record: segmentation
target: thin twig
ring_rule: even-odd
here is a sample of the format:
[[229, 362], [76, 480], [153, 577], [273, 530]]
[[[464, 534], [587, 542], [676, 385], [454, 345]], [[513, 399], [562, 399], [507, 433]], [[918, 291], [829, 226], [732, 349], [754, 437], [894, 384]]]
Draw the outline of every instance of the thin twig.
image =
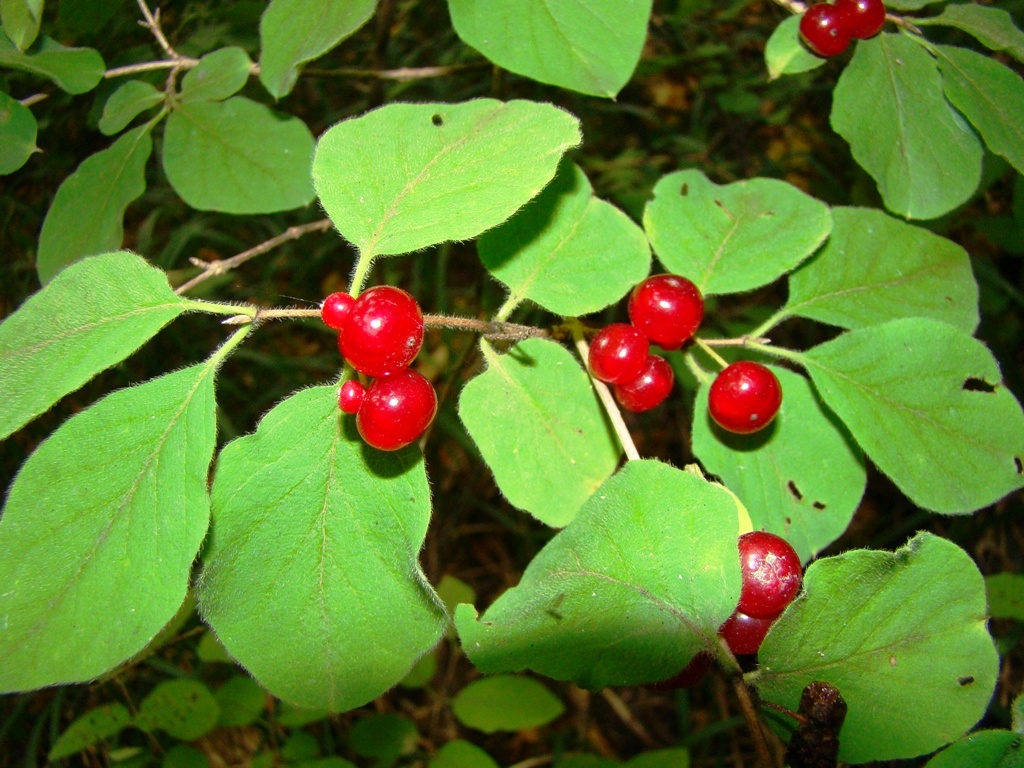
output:
[[701, 339], [700, 341], [708, 347], [741, 346], [746, 346], [749, 344], [754, 343], [766, 345], [771, 344], [770, 338], [760, 337], [740, 336], [742, 337], [723, 339]]
[[148, 29], [157, 41], [160, 46], [171, 59], [177, 59], [181, 58], [173, 49], [164, 35], [160, 26], [159, 19], [159, 7], [155, 13], [151, 12], [145, 0], [137, 0], [137, 3], [144, 17], [144, 22], [139, 22]]
[[623, 700], [609, 688], [601, 690], [601, 695], [619, 718], [641, 741], [647, 748], [656, 748], [661, 746], [650, 734], [642, 724], [634, 716]]
[[146, 62], [113, 68], [104, 72], [104, 78], [109, 79], [132, 74], [167, 69], [188, 69], [197, 66], [200, 60], [187, 57], [179, 57], [175, 59], [170, 59]]
[[27, 108], [48, 98], [48, 94], [44, 93], [37, 93], [20, 100], [18, 102]]
[[804, 13], [807, 9], [808, 5], [800, 0], [775, 0], [776, 3], [790, 11], [792, 13], [798, 15]]
[[742, 712], [753, 737], [755, 746], [762, 768], [776, 768], [776, 762], [773, 758], [766, 739], [750, 692], [741, 676], [736, 675], [731, 678]]
[[370, 69], [350, 68], [324, 69], [308, 68], [303, 70], [303, 74], [314, 76], [331, 76], [393, 80], [402, 82], [423, 79], [442, 77], [462, 71], [490, 66], [488, 62], [441, 66], [415, 67], [403, 67], [392, 69]]

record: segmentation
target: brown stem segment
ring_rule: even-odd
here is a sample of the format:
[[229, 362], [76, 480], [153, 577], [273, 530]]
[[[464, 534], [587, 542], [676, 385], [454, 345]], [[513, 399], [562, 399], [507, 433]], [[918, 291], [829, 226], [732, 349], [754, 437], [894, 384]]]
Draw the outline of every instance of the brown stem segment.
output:
[[735, 692], [745, 719], [754, 740], [755, 748], [762, 768], [779, 768], [773, 759], [768, 743], [762, 730], [760, 720], [750, 692], [742, 678], [735, 675], [732, 679]]

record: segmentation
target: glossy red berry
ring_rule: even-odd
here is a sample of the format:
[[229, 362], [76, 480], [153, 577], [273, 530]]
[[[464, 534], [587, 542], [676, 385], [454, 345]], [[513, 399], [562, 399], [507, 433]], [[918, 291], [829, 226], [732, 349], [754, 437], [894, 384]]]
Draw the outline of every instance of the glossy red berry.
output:
[[347, 414], [354, 414], [358, 412], [364, 399], [366, 390], [362, 383], [354, 379], [345, 382], [342, 386], [339, 393], [339, 406], [342, 411]]
[[613, 384], [633, 381], [638, 378], [646, 366], [649, 349], [647, 338], [634, 326], [622, 323], [616, 323], [604, 327], [594, 338], [589, 349], [589, 361], [590, 370], [597, 379]]
[[816, 54], [823, 57], [832, 57], [840, 54], [846, 50], [852, 38], [836, 5], [825, 3], [819, 3], [808, 8], [801, 17], [799, 24], [800, 34], [809, 49]]
[[345, 292], [335, 292], [325, 298], [321, 306], [321, 317], [324, 323], [329, 327], [336, 330], [340, 330], [356, 299]]
[[880, 32], [886, 20], [886, 10], [882, 0], [836, 0], [835, 6], [841, 18], [841, 25], [852, 38], [865, 39], [872, 37]]
[[437, 408], [436, 394], [429, 381], [413, 369], [405, 369], [396, 373], [376, 379], [367, 389], [356, 418], [357, 429], [364, 441], [379, 450], [391, 451], [403, 448], [421, 437], [434, 418]]
[[674, 373], [668, 362], [657, 355], [648, 355], [643, 369], [637, 378], [627, 383], [614, 385], [613, 391], [618, 402], [627, 410], [638, 412], [650, 410], [663, 402], [671, 392], [674, 384]]
[[366, 291], [356, 299], [344, 322], [339, 335], [339, 348], [346, 361], [359, 372], [372, 377], [378, 377], [397, 372], [409, 366], [419, 350], [423, 340], [424, 326], [422, 313], [416, 300], [406, 292], [393, 286], [377, 286]]
[[726, 642], [733, 654], [740, 655], [748, 655], [757, 653], [768, 631], [773, 623], [773, 619], [755, 618], [736, 610], [720, 628], [718, 633]]
[[646, 686], [652, 690], [672, 690], [682, 688], [689, 688], [698, 684], [704, 677], [710, 668], [713, 660], [709, 653], [703, 651], [696, 654], [686, 667], [674, 676], [664, 681]]
[[714, 421], [724, 429], [734, 433], [747, 434], [755, 432], [763, 428], [773, 420], [781, 407], [782, 390], [776, 375], [765, 366], [755, 362], [741, 361], [730, 365], [720, 372], [710, 386], [708, 404], [710, 414]]
[[668, 274], [660, 274], [646, 279], [633, 289], [628, 304], [628, 312], [631, 322], [653, 343], [666, 350], [676, 350], [690, 339], [699, 327], [703, 318], [704, 306], [702, 295], [696, 285], [684, 277]]
[[775, 534], [759, 531], [754, 531], [742, 535], [738, 541], [742, 578], [740, 598], [736, 610], [751, 617], [771, 620], [778, 616], [798, 594], [802, 585], [802, 566], [799, 556], [789, 543]]

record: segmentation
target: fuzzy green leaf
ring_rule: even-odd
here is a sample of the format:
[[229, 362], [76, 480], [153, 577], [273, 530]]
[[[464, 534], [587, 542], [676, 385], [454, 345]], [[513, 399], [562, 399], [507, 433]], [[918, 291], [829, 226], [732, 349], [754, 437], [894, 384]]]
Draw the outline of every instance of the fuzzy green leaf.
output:
[[508, 675], [497, 675], [473, 681], [459, 692], [451, 702], [452, 712], [457, 720], [464, 725], [488, 733], [507, 731], [516, 731], [544, 726], [564, 714], [565, 707], [561, 700], [540, 682], [532, 678]]
[[802, 376], [777, 366], [770, 366], [780, 381], [784, 395], [780, 412], [768, 427], [749, 436], [728, 433], [713, 423], [708, 414], [707, 387], [702, 387], [694, 401], [693, 451], [707, 470], [721, 478], [723, 483], [738, 496], [749, 512], [754, 529], [771, 531], [785, 538], [806, 562], [845, 531], [862, 497], [866, 483], [866, 472], [861, 452], [832, 414], [820, 404], [809, 382]]
[[615, 206], [594, 197], [592, 188], [584, 173], [572, 163], [564, 162], [555, 180], [505, 224], [481, 236], [477, 245], [481, 261], [493, 276], [510, 288], [510, 295], [506, 306], [528, 299], [556, 314], [576, 316], [598, 311], [618, 301], [635, 285], [648, 275], [650, 268], [650, 250], [644, 232]]
[[124, 213], [128, 205], [142, 195], [146, 188], [145, 167], [152, 150], [151, 125], [143, 125], [124, 134], [110, 147], [87, 158], [60, 186], [43, 222], [37, 256], [37, 268], [41, 282], [47, 283], [61, 270], [83, 257], [115, 250], [122, 246]]
[[233, 441], [220, 453], [213, 488], [213, 534], [199, 591], [200, 608], [226, 648], [269, 692], [306, 708], [352, 709], [371, 700], [401, 680], [417, 659], [435, 644], [444, 631], [445, 613], [422, 573], [417, 559], [430, 515], [429, 491], [422, 460], [415, 448], [389, 454], [369, 448], [355, 435], [351, 418], [340, 419], [335, 386], [302, 390], [267, 413], [254, 434]]
[[978, 290], [967, 252], [960, 246], [927, 230], [906, 223], [873, 209], [836, 208], [832, 210], [833, 230], [824, 248], [790, 276], [786, 312], [846, 328], [864, 327], [903, 317], [926, 317], [945, 322], [971, 334], [978, 325]]
[[91, 709], [75, 719], [59, 737], [48, 754], [48, 759], [52, 762], [72, 755], [102, 740], [118, 733], [130, 724], [132, 719], [130, 713], [122, 704], [113, 703]]
[[999, 366], [983, 343], [944, 323], [912, 317], [852, 331], [806, 352], [803, 360], [825, 403], [840, 417], [870, 458], [920, 507], [948, 514], [971, 512], [995, 501], [1024, 484], [1024, 416], [1017, 401], [1001, 381]]
[[1024, 768], [1024, 736], [1006, 730], [985, 730], [972, 733], [955, 742], [934, 757], [926, 764], [926, 768]]
[[260, 81], [277, 100], [288, 94], [296, 82], [301, 65], [318, 57], [332, 49], [362, 26], [372, 16], [377, 0], [353, 0], [324, 2], [320, 0], [272, 0], [260, 20], [261, 53], [260, 58]]
[[872, 39], [858, 42], [854, 55], [835, 86], [830, 124], [849, 143], [855, 160], [875, 179], [887, 209], [907, 218], [929, 219], [942, 215], [971, 198], [980, 182], [983, 149], [978, 138], [947, 101], [936, 61], [922, 46], [904, 35], [883, 33]]
[[314, 183], [322, 204], [341, 234], [365, 254], [382, 255], [406, 253], [445, 241], [470, 239], [504, 221], [542, 189], [554, 177], [562, 153], [580, 142], [578, 119], [552, 105], [523, 101], [501, 102], [490, 99], [479, 99], [459, 104], [391, 104], [331, 127], [319, 140], [313, 165]]
[[941, 13], [931, 18], [915, 18], [914, 23], [920, 25], [941, 25], [954, 27], [974, 37], [985, 46], [994, 51], [1004, 51], [1019, 61], [1024, 63], [1024, 34], [1015, 24], [1010, 14], [1005, 9], [982, 5], [972, 2], [945, 4]]
[[185, 310], [185, 302], [173, 293], [163, 272], [148, 265], [141, 257], [123, 251], [87, 258], [62, 273], [0, 324], [0, 391], [6, 393], [0, 406], [0, 439], [7, 436], [103, 370], [125, 358]]
[[761, 670], [751, 675], [763, 698], [796, 711], [803, 688], [814, 680], [836, 685], [849, 708], [840, 736], [840, 760], [851, 763], [906, 758], [930, 752], [961, 736], [983, 716], [993, 691], [998, 670], [998, 657], [987, 628], [983, 579], [968, 555], [955, 544], [923, 532], [895, 553], [862, 549], [812, 563], [804, 576], [804, 592], [774, 624], [759, 652]]
[[130, 124], [139, 114], [161, 103], [165, 95], [149, 83], [142, 80], [129, 80], [118, 87], [106, 101], [98, 126], [102, 133], [109, 136], [118, 133]]
[[80, 94], [92, 90], [102, 80], [105, 70], [105, 64], [99, 52], [90, 48], [74, 48], [66, 47], [47, 37], [37, 40], [29, 52], [21, 52], [0, 28], [0, 67], [8, 67], [31, 73], [51, 80], [63, 90], [71, 94]]
[[522, 342], [502, 356], [485, 347], [489, 368], [464, 386], [459, 405], [460, 417], [495, 477], [498, 486], [511, 503], [551, 526], [566, 526], [583, 503], [615, 469], [621, 452], [608, 426], [589, 379], [576, 360], [564, 347], [550, 340], [534, 339]]
[[231, 46], [216, 50], [202, 57], [197, 66], [187, 72], [182, 80], [180, 97], [182, 101], [220, 101], [232, 96], [244, 87], [249, 77], [252, 63], [245, 51], [239, 47]]
[[44, 5], [43, 0], [0, 0], [0, 24], [4, 33], [19, 49], [23, 51], [29, 48], [35, 40], [38, 34]]
[[293, 209], [307, 204], [315, 197], [308, 170], [315, 143], [306, 125], [296, 117], [284, 117], [265, 106], [243, 97], [235, 97], [222, 102], [194, 101], [181, 103], [169, 117], [164, 137], [163, 166], [171, 185], [186, 203], [193, 208], [239, 214], [269, 213]]
[[484, 4], [470, 0], [448, 0], [452, 23], [459, 37], [499, 66], [537, 81], [597, 96], [614, 97], [629, 80], [640, 58], [651, 10], [651, 0], [495, 0]]
[[779, 24], [772, 33], [765, 45], [764, 57], [770, 80], [774, 80], [784, 75], [796, 74], [814, 70], [824, 65], [828, 60], [810, 52], [800, 39], [799, 33], [800, 15], [791, 15]]
[[30, 456], [12, 484], [0, 521], [0, 640], [0, 693], [96, 678], [144, 648], [184, 602], [192, 566], [207, 529], [209, 514], [206, 480], [215, 442], [214, 374], [217, 362], [211, 360], [109, 395], [67, 421]]
[[630, 461], [586, 502], [575, 519], [530, 562], [518, 586], [504, 592], [479, 619], [472, 605], [460, 605], [455, 617], [463, 648], [475, 666], [485, 673], [514, 672], [529, 668], [554, 679], [569, 680], [592, 690], [609, 685], [633, 685], [665, 679], [680, 671], [698, 651], [717, 647], [716, 632], [735, 607], [740, 589], [736, 506], [731, 493], [696, 476], [653, 461]]
[[644, 212], [644, 226], [656, 254], [664, 267], [691, 280], [706, 294], [720, 294], [747, 291], [769, 283], [792, 269], [814, 252], [831, 230], [831, 219], [828, 207], [791, 185], [777, 180], [760, 178], [720, 186], [713, 183], [696, 169], [669, 174], [659, 181]]
[[142, 702], [133, 724], [147, 732], [161, 730], [182, 741], [190, 741], [198, 738], [215, 728], [221, 711], [215, 697], [203, 683], [187, 678], [162, 682], [153, 689]]
[[5, 93], [0, 92], [0, 175], [10, 174], [22, 167], [31, 155], [39, 150], [36, 144], [38, 124], [31, 110]]

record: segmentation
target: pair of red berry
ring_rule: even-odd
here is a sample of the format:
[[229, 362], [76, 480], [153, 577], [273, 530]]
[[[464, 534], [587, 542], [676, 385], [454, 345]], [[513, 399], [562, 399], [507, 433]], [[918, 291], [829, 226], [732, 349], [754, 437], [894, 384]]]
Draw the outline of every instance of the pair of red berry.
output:
[[629, 411], [640, 412], [656, 407], [668, 397], [674, 384], [674, 376], [671, 366], [664, 358], [649, 353], [649, 345], [654, 344], [665, 350], [677, 350], [694, 335], [703, 318], [704, 310], [703, 298], [698, 288], [686, 278], [669, 274], [662, 274], [648, 278], [634, 288], [627, 303], [630, 324], [616, 323], [603, 328], [591, 342], [588, 362], [594, 377], [612, 385], [616, 400]]
[[358, 372], [374, 379], [368, 388], [355, 378], [344, 382], [339, 394], [339, 406], [344, 413], [356, 415], [357, 430], [365, 442], [381, 450], [399, 450], [421, 437], [437, 413], [437, 400], [433, 387], [420, 373], [408, 367], [417, 355], [423, 341], [424, 323], [420, 306], [409, 293], [391, 286], [378, 286], [365, 291], [357, 299], [345, 293], [333, 293], [321, 305], [321, 317], [328, 327], [339, 331], [339, 348], [343, 357]]
[[[737, 608], [717, 632], [735, 655], [748, 655], [757, 653], [770, 627], [797, 595], [802, 587], [802, 566], [798, 554], [783, 538], [767, 532], [756, 531], [741, 535], [738, 543], [741, 566], [741, 592]], [[652, 687], [666, 689], [690, 687], [700, 681], [711, 666], [712, 658], [707, 652], [701, 652], [681, 671], [671, 678]]]
[[823, 3], [813, 5], [804, 12], [799, 24], [800, 34], [811, 51], [823, 57], [831, 57], [843, 53], [854, 39], [866, 39], [874, 36], [882, 29], [887, 15], [883, 0], [836, 0], [835, 4]]

